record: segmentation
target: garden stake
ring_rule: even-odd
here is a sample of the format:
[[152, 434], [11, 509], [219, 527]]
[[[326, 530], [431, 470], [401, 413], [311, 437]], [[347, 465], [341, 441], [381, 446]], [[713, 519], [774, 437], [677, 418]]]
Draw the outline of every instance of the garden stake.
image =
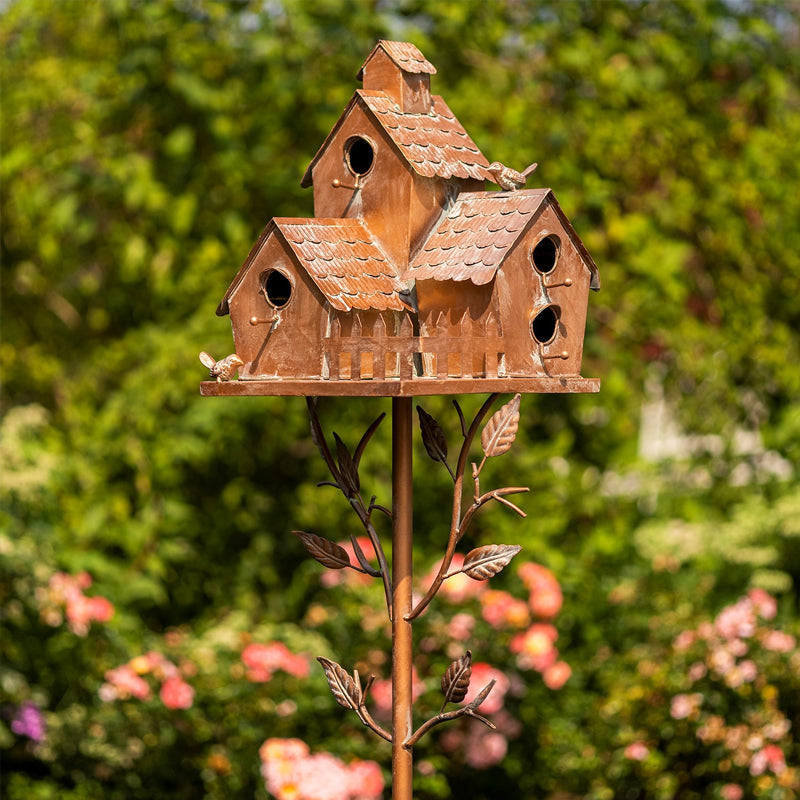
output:
[[[598, 269], [549, 189], [523, 189], [536, 164], [520, 172], [485, 158], [441, 98], [430, 93], [432, 66], [412, 43], [379, 41], [357, 75], [362, 84], [307, 169], [301, 185], [314, 187], [315, 218], [272, 219], [222, 298], [217, 315], [230, 314], [236, 352], [218, 361], [204, 351], [199, 357], [211, 375], [201, 386], [202, 396], [305, 396], [314, 440], [332, 478], [321, 483], [339, 489], [356, 514], [373, 550], [374, 564], [353, 534], [350, 538], [355, 563], [343, 546], [311, 532], [295, 531], [309, 554], [327, 569], [351, 569], [381, 581], [392, 632], [392, 728], [388, 732], [370, 715], [368, 694], [374, 675], [365, 680], [324, 656], [318, 658], [335, 699], [392, 748], [392, 798], [412, 800], [413, 746], [436, 725], [467, 716], [495, 728], [478, 710], [495, 685], [490, 681], [465, 705], [472, 669], [471, 650], [452, 662], [441, 678], [443, 706], [415, 729], [412, 711], [413, 623], [434, 599], [445, 581], [461, 573], [482, 582], [499, 573], [521, 549], [518, 545], [488, 544], [467, 552], [460, 568], [452, 568], [457, 548], [478, 511], [493, 501], [524, 517], [524, 511], [507, 498], [529, 490], [519, 486], [481, 489], [481, 475], [487, 460], [508, 452], [519, 429], [521, 394], [597, 392], [600, 381], [579, 376], [589, 289], [599, 290]], [[449, 532], [440, 568], [420, 600], [413, 604], [412, 398], [422, 395], [489, 394], [471, 421], [453, 399], [463, 441], [453, 462], [441, 425], [419, 404], [416, 409], [425, 452], [448, 472], [454, 485]], [[363, 494], [359, 471], [362, 455], [386, 415], [376, 418], [353, 449], [334, 432], [332, 448], [319, 419], [317, 397], [325, 396], [392, 398], [392, 509]], [[392, 518], [391, 569], [373, 520], [376, 513]], [[478, 440], [484, 454], [478, 462], [470, 459]], [[501, 394], [513, 396], [489, 416]], [[503, 191], [485, 191], [487, 180]]]

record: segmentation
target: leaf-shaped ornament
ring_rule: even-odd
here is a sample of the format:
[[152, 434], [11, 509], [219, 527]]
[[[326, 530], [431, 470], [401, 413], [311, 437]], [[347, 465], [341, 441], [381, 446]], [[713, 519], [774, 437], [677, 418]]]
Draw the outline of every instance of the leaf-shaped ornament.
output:
[[434, 461], [446, 462], [447, 458], [448, 448], [446, 438], [438, 422], [420, 406], [418, 404], [417, 409], [419, 417], [422, 440], [427, 453]]
[[511, 401], [499, 409], [488, 421], [481, 434], [481, 442], [484, 452], [487, 457], [499, 456], [508, 451], [513, 443], [518, 429], [519, 421], [520, 394], [516, 394]]
[[331, 690], [336, 700], [342, 707], [357, 710], [362, 702], [362, 693], [360, 684], [337, 663], [323, 657], [316, 658], [323, 668]]
[[500, 572], [513, 558], [522, 548], [517, 545], [486, 545], [470, 551], [465, 557], [461, 571], [474, 580], [482, 581], [487, 580]]
[[468, 650], [465, 655], [450, 664], [441, 680], [441, 685], [442, 691], [445, 697], [445, 703], [450, 702], [457, 703], [464, 700], [468, 692], [471, 674], [472, 661], [471, 652]]
[[355, 496], [360, 491], [360, 481], [357, 468], [349, 451], [344, 443], [336, 433], [333, 433], [337, 448], [337, 453], [338, 465], [343, 487], [349, 497]]
[[307, 552], [317, 561], [326, 567], [338, 570], [352, 566], [349, 555], [345, 549], [339, 545], [314, 534], [301, 531], [293, 531], [293, 534], [300, 538]]

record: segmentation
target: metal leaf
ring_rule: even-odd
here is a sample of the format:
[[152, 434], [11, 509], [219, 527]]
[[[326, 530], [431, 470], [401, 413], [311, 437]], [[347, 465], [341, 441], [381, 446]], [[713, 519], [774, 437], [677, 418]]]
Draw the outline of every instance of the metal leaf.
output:
[[360, 706], [362, 699], [362, 693], [359, 680], [358, 684], [338, 663], [323, 657], [316, 658], [323, 668], [331, 690], [336, 700], [342, 707], [357, 710]]
[[291, 532], [300, 538], [306, 550], [313, 558], [326, 567], [337, 570], [352, 566], [349, 555], [346, 550], [339, 545], [314, 534], [296, 530]]
[[422, 436], [423, 443], [427, 453], [434, 461], [446, 462], [448, 449], [446, 438], [439, 424], [436, 419], [427, 413], [419, 404], [417, 408]]
[[487, 457], [499, 456], [508, 451], [513, 443], [518, 429], [519, 419], [520, 394], [516, 394], [512, 400], [497, 411], [490, 419], [482, 431], [481, 442], [484, 452]]
[[465, 655], [450, 664], [441, 680], [441, 685], [442, 691], [445, 696], [445, 703], [450, 702], [457, 703], [463, 701], [468, 692], [471, 674], [471, 651], [468, 650]]
[[486, 545], [470, 551], [465, 557], [462, 570], [470, 578], [480, 581], [487, 580], [500, 572], [522, 548], [517, 545]]
[[337, 455], [339, 471], [342, 479], [343, 488], [349, 497], [355, 496], [360, 491], [360, 481], [357, 468], [349, 451], [344, 443], [336, 433], [333, 433], [337, 448]]

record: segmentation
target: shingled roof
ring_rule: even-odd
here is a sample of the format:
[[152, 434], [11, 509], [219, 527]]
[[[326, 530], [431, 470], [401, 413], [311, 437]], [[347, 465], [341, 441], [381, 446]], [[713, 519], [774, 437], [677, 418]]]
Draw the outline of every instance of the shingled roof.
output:
[[413, 74], [436, 74], [436, 69], [424, 56], [416, 46], [410, 43], [384, 40], [379, 40], [378, 44], [373, 49], [365, 60], [356, 76], [358, 80], [363, 80], [363, 70], [378, 49], [382, 49], [397, 66], [404, 71]]
[[380, 91], [357, 90], [335, 126], [309, 165], [300, 184], [305, 188], [313, 184], [313, 169], [355, 104], [360, 103], [382, 127], [398, 150], [416, 173], [424, 177], [461, 178], [472, 178], [480, 180], [494, 180], [488, 169], [489, 163], [444, 101], [440, 96], [432, 96], [432, 109], [430, 113], [419, 113], [401, 112], [392, 98]]
[[591, 289], [599, 289], [599, 275], [595, 263], [583, 245], [549, 189], [537, 189], [508, 192], [486, 192], [462, 193], [443, 217], [411, 261], [406, 277], [410, 279], [469, 280], [478, 285], [488, 283], [541, 207], [546, 201], [550, 202], [592, 274]]
[[400, 280], [398, 269], [383, 251], [362, 221], [355, 219], [335, 218], [331, 219], [275, 219], [276, 226], [313, 281], [335, 309], [343, 311], [354, 309], [403, 310], [410, 306], [401, 295], [407, 288]]

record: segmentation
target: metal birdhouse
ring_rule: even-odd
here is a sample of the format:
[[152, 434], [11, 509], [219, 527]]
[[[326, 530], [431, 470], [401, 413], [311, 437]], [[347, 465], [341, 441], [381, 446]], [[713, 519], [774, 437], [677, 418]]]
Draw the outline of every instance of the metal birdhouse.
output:
[[[436, 70], [413, 44], [380, 40], [356, 76], [362, 81], [303, 175], [302, 186], [313, 186], [315, 217], [271, 219], [219, 303], [217, 315], [231, 315], [235, 353], [219, 361], [202, 352], [211, 379], [200, 384], [204, 396], [289, 395], [306, 396], [314, 439], [337, 487], [355, 512], [373, 551], [370, 555], [351, 537], [353, 552], [316, 534], [295, 531], [308, 553], [326, 568], [355, 570], [382, 582], [392, 630], [392, 727], [385, 730], [368, 712], [370, 683], [326, 657], [318, 658], [337, 701], [392, 747], [392, 798], [412, 800], [412, 748], [432, 727], [465, 716], [492, 726], [479, 712], [493, 681], [466, 703], [471, 674], [471, 651], [456, 659], [440, 678], [444, 701], [440, 711], [415, 727], [412, 710], [413, 624], [447, 580], [462, 573], [472, 580], [486, 581], [501, 571], [521, 549], [517, 545], [489, 544], [467, 552], [457, 570], [453, 565], [457, 549], [476, 513], [491, 502], [526, 516], [508, 497], [528, 490], [523, 487], [481, 488], [485, 460], [508, 452], [519, 428], [521, 394], [597, 392], [600, 381], [580, 376], [589, 291], [599, 289], [598, 269], [549, 188], [524, 189], [537, 165], [519, 172], [485, 157], [440, 96], [431, 94], [430, 81]], [[434, 418], [417, 406], [424, 451], [446, 468], [454, 484], [450, 530], [438, 572], [414, 604], [412, 592], [412, 400], [415, 395], [490, 393], [471, 421], [454, 399], [462, 440], [456, 455], [449, 456], [445, 433]], [[315, 398], [323, 395], [392, 397], [392, 503], [389, 509], [363, 493], [359, 460], [384, 415], [371, 424], [353, 449], [334, 434], [335, 446], [330, 446], [321, 426]], [[391, 566], [375, 521], [380, 515], [391, 518]], [[514, 397], [489, 417], [492, 406], [502, 392]], [[480, 444], [483, 459], [471, 462], [470, 449]]]
[[[358, 72], [364, 88], [357, 89], [302, 177], [302, 186], [314, 186], [314, 218], [274, 218], [269, 222], [219, 304], [217, 315], [230, 314], [236, 353], [243, 363], [235, 385], [203, 385], [203, 394], [404, 396], [492, 391], [551, 392], [597, 392], [598, 382], [579, 377], [589, 290], [599, 288], [598, 269], [549, 188], [523, 189], [536, 165], [521, 173], [487, 160], [440, 96], [430, 94], [430, 80], [436, 70], [413, 44], [380, 41]], [[487, 182], [501, 186], [501, 191], [486, 190]]]

